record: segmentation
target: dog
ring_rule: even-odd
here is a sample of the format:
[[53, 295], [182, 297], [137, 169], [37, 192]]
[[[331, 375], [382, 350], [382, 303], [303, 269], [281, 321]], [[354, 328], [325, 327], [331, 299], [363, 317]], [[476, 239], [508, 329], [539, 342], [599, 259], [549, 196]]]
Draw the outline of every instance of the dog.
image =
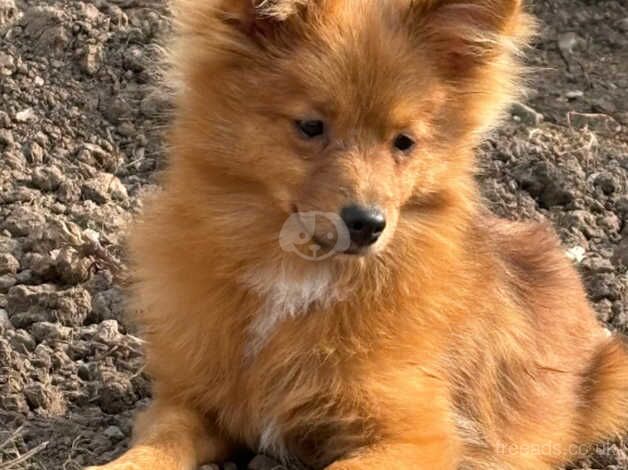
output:
[[519, 0], [174, 0], [176, 34], [168, 53], [176, 106], [169, 134], [170, 163], [163, 175], [162, 190], [149, 200], [128, 241], [136, 283], [131, 304], [146, 343], [147, 369], [154, 381], [153, 404], [137, 417], [132, 448], [113, 462], [96, 468], [110, 470], [193, 470], [206, 462], [223, 461], [240, 447], [319, 469], [549, 469], [566, 463], [600, 441], [624, 432], [628, 426], [628, 354], [625, 340], [604, 330], [597, 322], [578, 276], [549, 226], [500, 220], [484, 208], [475, 179], [474, 149], [521, 89], [523, 50], [536, 25]]

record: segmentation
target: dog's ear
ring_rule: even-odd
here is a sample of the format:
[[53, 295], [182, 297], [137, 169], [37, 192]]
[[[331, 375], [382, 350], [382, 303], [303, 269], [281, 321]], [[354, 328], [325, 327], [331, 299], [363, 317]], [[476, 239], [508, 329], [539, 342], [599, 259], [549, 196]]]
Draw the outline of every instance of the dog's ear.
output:
[[410, 8], [410, 20], [413, 24], [413, 29], [422, 44], [426, 44], [443, 59], [438, 65], [448, 72], [459, 76], [464, 75], [476, 67], [516, 53], [526, 42], [534, 31], [534, 21], [525, 13], [521, 0], [412, 0]]
[[256, 41], [260, 41], [270, 38], [276, 34], [288, 20], [302, 12], [310, 1], [306, 0], [222, 0], [219, 6], [222, 16], [225, 22]]

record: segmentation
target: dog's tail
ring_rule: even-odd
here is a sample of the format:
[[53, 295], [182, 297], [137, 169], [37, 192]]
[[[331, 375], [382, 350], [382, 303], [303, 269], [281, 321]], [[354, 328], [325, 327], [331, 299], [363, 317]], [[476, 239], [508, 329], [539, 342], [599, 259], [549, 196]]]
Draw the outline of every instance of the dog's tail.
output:
[[581, 428], [584, 432], [584, 441], [589, 444], [594, 444], [606, 439], [613, 438], [628, 431], [628, 341], [618, 335], [614, 335], [607, 340], [603, 342], [595, 353], [591, 364], [584, 376], [585, 393], [583, 403]]

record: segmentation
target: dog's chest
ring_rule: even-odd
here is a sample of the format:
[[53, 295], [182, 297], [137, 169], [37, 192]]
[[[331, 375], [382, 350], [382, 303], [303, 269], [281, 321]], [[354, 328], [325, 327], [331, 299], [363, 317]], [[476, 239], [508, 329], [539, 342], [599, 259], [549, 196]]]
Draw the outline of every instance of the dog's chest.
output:
[[326, 269], [322, 268], [309, 271], [296, 273], [284, 268], [273, 268], [260, 270], [246, 275], [243, 279], [248, 288], [262, 299], [261, 306], [254, 316], [247, 333], [247, 343], [245, 347], [245, 354], [248, 359], [254, 358], [264, 347], [275, 333], [277, 329], [285, 320], [298, 317], [307, 314], [313, 307], [326, 308], [330, 306], [339, 299], [339, 291], [336, 287], [332, 273]]

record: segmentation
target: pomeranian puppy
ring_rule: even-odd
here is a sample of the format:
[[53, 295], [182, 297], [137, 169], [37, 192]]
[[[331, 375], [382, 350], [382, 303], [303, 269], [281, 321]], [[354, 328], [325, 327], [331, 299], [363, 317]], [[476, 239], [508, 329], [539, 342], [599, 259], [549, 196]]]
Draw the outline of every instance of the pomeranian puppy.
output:
[[154, 401], [136, 421], [133, 448], [102, 470], [193, 470], [203, 463], [224, 460], [241, 447], [320, 469], [549, 469], [573, 459], [596, 442], [622, 432], [628, 426], [628, 356], [624, 339], [610, 335], [597, 323], [578, 276], [548, 226], [497, 220], [483, 206], [474, 177], [474, 148], [519, 89], [519, 53], [535, 24], [517, 0], [174, 0], [178, 34], [170, 50], [177, 107], [169, 139], [171, 158], [160, 193], [151, 200], [130, 239], [137, 284], [134, 307], [146, 341], [147, 367], [154, 381]]

